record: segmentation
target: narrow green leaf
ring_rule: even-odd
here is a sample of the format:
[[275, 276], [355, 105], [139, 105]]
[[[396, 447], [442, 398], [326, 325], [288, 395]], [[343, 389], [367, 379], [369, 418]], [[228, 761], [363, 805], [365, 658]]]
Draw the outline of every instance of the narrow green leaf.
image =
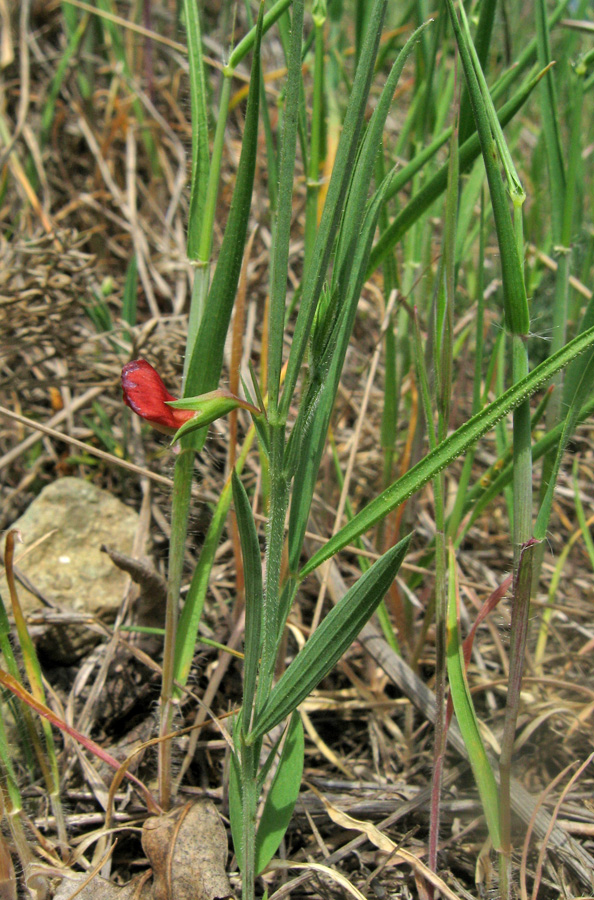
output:
[[345, 294], [339, 316], [326, 342], [327, 346], [318, 363], [306, 396], [300, 406], [299, 414], [290, 439], [288, 452], [290, 473], [296, 468], [289, 520], [289, 566], [293, 573], [297, 568], [320, 463], [325, 447], [329, 423], [350, 338], [354, 324], [358, 302], [363, 285], [372, 242], [384, 197], [383, 191], [389, 180], [389, 175], [370, 203], [357, 243], [354, 249], [353, 276], [346, 284], [342, 283]]
[[[434, 20], [430, 20], [415, 31], [407, 41], [394, 62], [363, 138], [350, 184], [346, 207], [341, 223], [339, 238], [339, 247], [336, 255], [341, 272], [340, 277], [346, 282], [349, 278], [353, 255], [353, 248], [359, 238], [362, 220], [366, 210], [366, 202], [377, 155], [381, 149], [383, 132], [401, 74], [408, 58], [422, 36], [426, 28], [432, 24]], [[347, 266], [343, 274], [342, 267]]]
[[61, 90], [68, 67], [79, 46], [81, 40], [86, 30], [89, 20], [88, 12], [81, 16], [80, 22], [76, 26], [76, 13], [75, 8], [67, 4], [63, 4], [63, 11], [64, 17], [67, 23], [66, 10], [72, 13], [74, 18], [72, 20], [73, 28], [68, 27], [68, 44], [60, 53], [59, 62], [52, 80], [43, 108], [41, 124], [41, 139], [43, 145], [47, 142], [54, 119], [56, 102]]
[[547, 489], [540, 508], [534, 528], [534, 536], [536, 540], [544, 540], [547, 532], [552, 506], [554, 491], [564, 453], [577, 424], [580, 411], [586, 400], [592, 393], [594, 386], [594, 352], [590, 354], [569, 408], [564, 419], [562, 432], [552, 470], [547, 485]]
[[229, 68], [236, 69], [241, 62], [249, 52], [268, 31], [288, 8], [291, 4], [292, 0], [278, 0], [264, 16], [261, 28], [261, 36], [258, 38], [258, 24], [248, 32], [232, 52], [229, 59]]
[[452, 700], [456, 716], [466, 747], [486, 818], [492, 843], [496, 851], [501, 848], [501, 838], [499, 822], [499, 812], [498, 789], [483, 743], [466, 676], [461, 639], [459, 633], [459, 602], [457, 586], [457, 575], [454, 551], [450, 546], [449, 559], [448, 615], [447, 628], [447, 668]]
[[292, 216], [293, 209], [292, 200], [296, 154], [297, 130], [301, 81], [301, 56], [304, 8], [303, 0], [294, 0], [286, 96], [280, 157], [280, 173], [278, 191], [278, 201], [274, 230], [274, 242], [271, 260], [270, 289], [268, 386], [269, 390], [269, 408], [274, 415], [278, 400], [284, 336], [285, 302], [287, 290], [287, 277]]
[[244, 570], [245, 588], [245, 625], [244, 648], [245, 659], [244, 668], [243, 708], [242, 725], [244, 732], [249, 730], [257, 677], [258, 663], [261, 651], [262, 608], [263, 592], [261, 554], [254, 520], [250, 504], [244, 488], [234, 469], [232, 475], [233, 496], [241, 545]]
[[[481, 67], [484, 68], [487, 62], [496, 10], [497, 6], [497, 0], [483, 0], [480, 5], [480, 12], [474, 42]], [[466, 89], [461, 104], [459, 129], [461, 144], [470, 136], [475, 128], [468, 94]]]
[[[396, 217], [388, 229], [381, 234], [372, 252], [368, 269], [368, 277], [374, 272], [410, 228], [445, 190], [447, 186], [448, 170], [448, 163], [444, 163], [440, 169], [403, 209]], [[498, 112], [499, 122], [503, 128], [516, 114], [526, 101], [542, 77], [542, 73], [539, 74], [525, 82], [514, 96]], [[459, 156], [460, 173], [464, 172], [480, 154], [480, 142], [476, 132], [460, 147]], [[445, 132], [439, 139], [443, 143], [450, 136]], [[408, 165], [403, 171], [395, 176], [395, 181], [409, 169]], [[397, 190], [402, 186], [399, 179]]]
[[[568, 367], [563, 386], [563, 398], [562, 403], [563, 407], [569, 406], [577, 390], [584, 371], [589, 361], [587, 356], [582, 356], [576, 358]], [[578, 334], [581, 334], [594, 326], [594, 294], [590, 299], [583, 314], [578, 330]]]
[[341, 136], [312, 257], [312, 263], [305, 276], [302, 299], [296, 323], [288, 362], [284, 389], [279, 409], [282, 419], [287, 416], [305, 353], [316, 308], [322, 289], [341, 216], [345, 197], [355, 161], [385, 12], [387, 0], [374, 0], [365, 39], [364, 46], [356, 73], [345, 117]]
[[231, 206], [217, 265], [206, 303], [205, 311], [201, 318], [184, 387], [184, 397], [205, 393], [218, 385], [222, 366], [224, 346], [235, 298], [242, 263], [250, 212], [257, 148], [260, 71], [260, 46], [262, 33], [263, 4], [260, 9], [256, 34], [242, 148]]
[[552, 60], [545, 1], [537, 0], [534, 5], [537, 36], [538, 60], [541, 68], [548, 67], [540, 86], [541, 100], [541, 125], [545, 141], [550, 182], [551, 208], [551, 218], [554, 243], [559, 243], [562, 239], [561, 235], [566, 181], [559, 129], [559, 106], [556, 94], [554, 69], [550, 67]]
[[274, 777], [266, 799], [256, 838], [256, 874], [261, 873], [269, 863], [279, 846], [290, 821], [300, 789], [304, 760], [304, 737], [302, 721], [297, 710], [291, 718]]
[[529, 313], [522, 267], [504, 186], [497, 158], [497, 143], [490, 124], [490, 109], [496, 118], [488, 92], [482, 92], [475, 66], [476, 61], [471, 50], [469, 35], [460, 26], [453, 0], [447, 0], [448, 9], [463, 67], [487, 175], [500, 252], [506, 326], [512, 334], [526, 335], [529, 330]]
[[423, 459], [363, 509], [313, 556], [300, 572], [300, 577], [304, 577], [337, 552], [365, 532], [412, 495], [486, 433], [509, 412], [528, 397], [579, 354], [594, 343], [594, 327], [570, 341], [566, 346], [539, 365], [526, 377], [516, 383], [488, 406], [465, 423]]
[[[243, 822], [243, 795], [241, 783], [241, 779], [240, 764], [237, 752], [232, 752], [230, 756], [229, 781], [229, 817], [234, 850], [239, 869], [243, 872], [242, 824]], [[234, 734], [239, 723], [235, 723]]]
[[397, 573], [409, 547], [411, 536], [408, 536], [382, 556], [349, 590], [342, 599], [330, 612], [290, 665], [272, 691], [268, 702], [257, 718], [253, 729], [248, 739], [250, 743], [268, 732], [294, 711], [328, 673], [356, 638], [385, 595]]
[[[497, 496], [511, 483], [513, 474], [513, 465], [509, 462], [496, 477], [484, 487], [480, 480], [469, 489], [466, 501], [463, 506], [463, 514], [471, 509], [471, 515], [465, 522], [456, 539], [457, 545], [461, 542], [482, 512], [496, 496]], [[532, 450], [532, 457], [535, 462], [557, 447], [563, 433], [564, 421], [548, 431], [546, 435], [534, 444]], [[578, 415], [578, 423], [584, 422], [594, 414], [594, 398], [590, 398], [586, 404], [582, 407]], [[507, 459], [512, 455], [508, 452]]]
[[[174, 657], [175, 661], [174, 679], [185, 686], [189, 675], [194, 654], [199, 625], [208, 587], [210, 574], [214, 563], [216, 551], [219, 546], [232, 496], [231, 483], [228, 479], [222, 490], [211, 520], [190, 585], [179, 621], [177, 631]], [[241, 471], [253, 442], [253, 437], [247, 437], [236, 465], [237, 474]]]
[[189, 259], [197, 259], [200, 240], [200, 232], [203, 219], [210, 160], [208, 142], [207, 86], [202, 51], [202, 40], [197, 0], [184, 0], [184, 9], [188, 48], [192, 128], [192, 168], [190, 206], [188, 226], [187, 253]]

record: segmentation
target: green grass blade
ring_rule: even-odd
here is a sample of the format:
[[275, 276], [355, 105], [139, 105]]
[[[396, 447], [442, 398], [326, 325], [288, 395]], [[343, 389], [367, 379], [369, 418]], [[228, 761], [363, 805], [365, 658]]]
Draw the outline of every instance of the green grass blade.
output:
[[459, 603], [456, 565], [454, 552], [450, 546], [449, 560], [448, 618], [447, 625], [447, 667], [453, 705], [456, 716], [466, 747], [487, 822], [491, 840], [496, 851], [501, 849], [501, 837], [499, 819], [498, 787], [483, 744], [465, 672], [462, 644], [459, 633]]
[[202, 40], [197, 0], [184, 0], [184, 9], [188, 48], [192, 128], [192, 166], [190, 207], [188, 223], [187, 254], [189, 259], [197, 259], [200, 241], [200, 235], [203, 219], [210, 162], [208, 140], [207, 86], [202, 51]]
[[549, 169], [553, 239], [556, 244], [561, 241], [561, 236], [565, 187], [565, 173], [558, 118], [559, 105], [556, 94], [554, 69], [550, 68], [552, 58], [550, 46], [549, 31], [546, 15], [546, 6], [544, 0], [535, 0], [535, 10], [537, 37], [538, 59], [541, 68], [549, 67], [541, 83], [540, 89], [542, 101], [541, 105], [542, 125], [547, 153], [548, 170]]
[[[234, 49], [229, 58], [229, 68], [234, 69], [240, 64], [251, 49], [255, 47], [261, 38], [258, 38], [258, 23], [251, 29]], [[261, 29], [261, 36], [265, 35], [268, 31], [291, 5], [292, 0], [278, 0], [264, 16]]]
[[357, 514], [353, 520], [327, 542], [309, 561], [300, 572], [300, 577], [304, 577], [337, 552], [373, 526], [392, 510], [411, 496], [485, 434], [508, 413], [527, 398], [578, 355], [594, 343], [594, 327], [571, 341], [562, 349], [535, 368], [528, 376], [516, 383], [488, 406], [465, 423], [422, 460]]
[[[373, 250], [368, 269], [368, 276], [375, 271], [404, 235], [445, 190], [447, 186], [448, 165], [446, 162], [440, 169], [396, 217], [387, 230], [381, 234]], [[501, 126], [505, 127], [522, 107], [542, 77], [542, 72], [526, 81], [514, 96], [498, 111], [498, 118]], [[460, 173], [466, 171], [480, 153], [480, 141], [476, 133], [459, 148]], [[451, 133], [444, 133], [438, 140], [445, 142]], [[400, 174], [402, 178], [408, 166]]]
[[547, 485], [547, 489], [540, 508], [534, 528], [534, 537], [538, 540], [544, 540], [547, 533], [552, 506], [554, 491], [562, 459], [568, 443], [577, 425], [579, 414], [588, 396], [592, 395], [592, 390], [594, 386], [594, 353], [590, 353], [579, 384], [565, 418], [562, 432], [552, 470]]
[[276, 411], [279, 393], [284, 333], [285, 305], [292, 211], [292, 203], [301, 81], [301, 55], [304, 7], [303, 0], [294, 0], [284, 117], [280, 159], [279, 196], [274, 231], [274, 244], [271, 261], [270, 290], [268, 379], [269, 399], [269, 409], [273, 418]]
[[306, 275], [288, 363], [284, 389], [280, 405], [281, 418], [286, 418], [296, 385], [319, 298], [321, 293], [336, 234], [339, 226], [343, 205], [355, 160], [382, 27], [387, 0], [374, 0], [368, 24], [364, 46], [356, 73], [343, 126], [342, 132], [314, 249], [312, 265]]
[[[585, 356], [578, 357], [568, 366], [563, 387], [563, 397], [562, 406], [566, 408], [571, 403], [581, 381], [583, 374], [588, 363], [588, 358]], [[578, 333], [581, 334], [594, 326], [594, 294], [590, 299], [583, 314], [579, 327]]]
[[529, 313], [522, 267], [504, 185], [496, 155], [497, 142], [491, 126], [491, 115], [496, 118], [488, 92], [482, 90], [480, 80], [476, 70], [468, 34], [460, 25], [452, 0], [447, 0], [448, 9], [463, 67], [487, 175], [500, 252], [504, 299], [506, 327], [513, 334], [526, 335], [529, 330]]
[[292, 433], [287, 451], [289, 471], [295, 473], [289, 523], [289, 567], [293, 573], [297, 568], [322, 455], [324, 451], [330, 419], [349, 342], [352, 332], [374, 233], [383, 201], [383, 192], [381, 186], [367, 211], [357, 245], [354, 250], [353, 278], [345, 284], [346, 294], [341, 306], [341, 315], [334, 324], [332, 335], [328, 337], [325, 351], [317, 362], [307, 393], [300, 406], [299, 414]]
[[[232, 497], [231, 483], [228, 479], [222, 490], [201, 549], [199, 560], [195, 568], [179, 621], [176, 637], [174, 679], [182, 685], [187, 683], [195, 651], [196, 638], [207, 592], [210, 575], [215, 558], [216, 551], [220, 543]], [[240, 474], [253, 441], [254, 431], [250, 431], [236, 465], [235, 471]]]
[[255, 693], [258, 665], [261, 649], [263, 582], [260, 550], [254, 518], [246, 492], [234, 469], [232, 475], [232, 483], [233, 497], [241, 545], [245, 580], [245, 624], [244, 647], [245, 660], [244, 667], [243, 704], [242, 727], [245, 733], [249, 730]]
[[[487, 62], [496, 10], [497, 6], [497, 0], [483, 0], [480, 5], [480, 12], [475, 35], [474, 43], [480, 65], [484, 69]], [[475, 129], [468, 91], [466, 89], [461, 102], [459, 133], [461, 143], [468, 139]]]
[[[46, 144], [54, 119], [56, 102], [60, 92], [68, 66], [79, 46], [81, 40], [86, 30], [89, 20], [89, 14], [85, 13], [76, 27], [69, 35], [67, 47], [62, 51], [59, 64], [53, 77], [46, 101], [43, 108], [41, 127], [41, 143]], [[69, 6], [70, 10], [76, 15], [74, 8]]]
[[411, 536], [408, 536], [382, 556], [349, 590], [344, 597], [329, 613], [290, 665], [272, 691], [268, 702], [256, 719], [254, 728], [249, 738], [250, 743], [267, 733], [295, 710], [328, 673], [356, 638], [381, 601], [396, 575], [409, 547]]
[[[498, 476], [487, 485], [483, 487], [482, 479], [469, 489], [464, 511], [472, 510], [471, 514], [456, 539], [456, 544], [458, 545], [489, 503], [497, 496], [511, 483], [513, 475], [513, 467], [510, 462], [506, 467], [501, 470]], [[550, 451], [557, 448], [563, 432], [564, 423], [560, 423], [533, 445], [532, 453], [533, 461], [540, 459]], [[578, 415], [578, 423], [585, 421], [594, 413], [594, 398], [591, 398], [581, 409]]]
[[304, 737], [302, 721], [297, 710], [291, 718], [274, 777], [267, 796], [256, 836], [256, 875], [265, 869], [281, 843], [290, 821], [300, 790], [304, 761]]
[[[242, 842], [243, 808], [243, 793], [241, 779], [240, 763], [238, 758], [238, 754], [235, 752], [230, 754], [229, 779], [229, 817], [234, 851], [240, 871], [243, 871], [244, 864]], [[238, 726], [237, 720], [235, 720], [234, 734]]]
[[[347, 203], [340, 230], [337, 260], [340, 271], [340, 279], [348, 282], [350, 265], [353, 258], [353, 248], [358, 239], [366, 206], [366, 202], [378, 152], [381, 148], [383, 132], [388, 114], [393, 103], [393, 97], [406, 61], [427, 27], [433, 23], [429, 21], [416, 30], [407, 41], [398, 56], [391, 69], [363, 139], [350, 185]], [[348, 267], [343, 273], [345, 262]]]
[[214, 389], [218, 384], [222, 367], [224, 347], [242, 263], [250, 212], [257, 148], [260, 81], [260, 48], [263, 18], [263, 6], [261, 6], [256, 35], [242, 147], [235, 187], [228, 219], [215, 273], [193, 347], [188, 349], [191, 354], [191, 359], [184, 388], [184, 397], [198, 395]]

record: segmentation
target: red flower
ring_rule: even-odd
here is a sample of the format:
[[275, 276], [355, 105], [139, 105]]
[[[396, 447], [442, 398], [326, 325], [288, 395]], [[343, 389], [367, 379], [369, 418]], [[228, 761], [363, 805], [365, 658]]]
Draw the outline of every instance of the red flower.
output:
[[167, 434], [175, 434], [182, 425], [196, 415], [194, 411], [189, 410], [175, 409], [167, 405], [165, 401], [176, 401], [175, 397], [168, 392], [161, 378], [155, 369], [143, 358], [132, 361], [123, 367], [121, 377], [124, 402], [137, 414], [147, 421], [160, 432]]

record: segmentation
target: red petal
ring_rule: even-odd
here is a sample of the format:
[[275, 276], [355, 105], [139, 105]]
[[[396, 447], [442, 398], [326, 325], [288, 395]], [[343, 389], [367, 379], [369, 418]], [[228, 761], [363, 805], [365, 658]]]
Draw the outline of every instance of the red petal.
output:
[[158, 429], [166, 433], [175, 433], [181, 425], [194, 415], [193, 411], [172, 409], [166, 405], [165, 401], [172, 401], [177, 399], [168, 392], [161, 378], [155, 369], [143, 358], [132, 361], [123, 367], [121, 376], [124, 402], [136, 413]]

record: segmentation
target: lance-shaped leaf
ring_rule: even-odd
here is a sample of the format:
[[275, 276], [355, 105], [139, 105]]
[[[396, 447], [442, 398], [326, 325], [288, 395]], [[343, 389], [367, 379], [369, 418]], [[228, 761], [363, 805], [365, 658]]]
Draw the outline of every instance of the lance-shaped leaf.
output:
[[245, 582], [245, 663], [242, 725], [244, 732], [248, 732], [255, 691], [258, 663], [260, 652], [260, 642], [262, 622], [262, 603], [263, 591], [261, 558], [254, 518], [246, 492], [234, 469], [232, 475], [233, 496], [241, 544]]
[[[368, 277], [379, 267], [401, 238], [447, 188], [448, 163], [444, 163], [440, 169], [414, 196], [410, 201], [398, 214], [394, 220], [380, 236], [372, 252], [368, 268]], [[516, 114], [528, 98], [544, 74], [540, 73], [524, 83], [518, 91], [498, 112], [499, 123], [504, 127]], [[476, 132], [460, 147], [459, 156], [460, 173], [464, 172], [474, 161], [480, 153], [480, 141]], [[416, 169], [415, 160], [394, 176], [392, 186], [388, 196], [400, 189], [413, 174]], [[447, 139], [448, 135], [444, 131], [443, 140]]]
[[219, 382], [223, 359], [224, 347], [242, 263], [250, 212], [257, 150], [260, 83], [260, 47], [263, 23], [263, 3], [254, 35], [254, 51], [241, 154], [231, 206], [215, 272], [194, 345], [187, 350], [192, 354], [184, 390], [185, 395], [201, 393], [213, 389]]
[[268, 864], [277, 850], [289, 824], [300, 789], [304, 758], [304, 738], [302, 721], [299, 713], [295, 711], [290, 721], [274, 777], [267, 796], [256, 837], [256, 874], [262, 872]]
[[501, 848], [499, 817], [498, 790], [492, 769], [484, 747], [466, 675], [461, 641], [459, 633], [459, 601], [456, 566], [453, 548], [449, 549], [449, 577], [447, 631], [447, 668], [452, 700], [459, 726], [462, 733], [485, 814], [492, 842], [496, 850]]
[[491, 429], [497, 422], [545, 383], [558, 371], [594, 343], [594, 327], [578, 336], [534, 369], [529, 375], [517, 382], [498, 398], [469, 420], [363, 509], [319, 550], [301, 570], [300, 577], [304, 577], [337, 552], [360, 536], [417, 491]]
[[409, 535], [383, 555], [350, 589], [343, 598], [330, 612], [290, 665], [272, 691], [268, 702], [256, 720], [248, 740], [251, 744], [259, 737], [267, 733], [289, 715], [314, 690], [356, 638], [383, 598], [393, 581], [407, 552], [412, 535]]
[[200, 239], [200, 228], [203, 220], [210, 161], [208, 142], [207, 84], [202, 53], [202, 39], [197, 0], [184, 0], [185, 20], [188, 44], [189, 69], [191, 88], [190, 92], [192, 124], [192, 167], [190, 209], [188, 228], [187, 252], [189, 259], [197, 259]]
[[[472, 52], [470, 36], [460, 25], [452, 0], [446, 0], [467, 84], [470, 101], [476, 125], [487, 176], [500, 253], [504, 300], [506, 327], [512, 334], [527, 334], [529, 330], [529, 312], [521, 261], [519, 257], [514, 228], [507, 203], [504, 183], [500, 170], [497, 155], [505, 145], [501, 131], [497, 124], [498, 134], [493, 133], [493, 124], [498, 120], [486, 87], [482, 89], [477, 67], [481, 68]], [[511, 176], [513, 165], [509, 168], [510, 158], [506, 148], [502, 161], [505, 168], [506, 162]], [[520, 185], [518, 197], [524, 194]], [[510, 183], [516, 184], [517, 178], [510, 179]], [[464, 11], [461, 7], [461, 14], [464, 20]]]

